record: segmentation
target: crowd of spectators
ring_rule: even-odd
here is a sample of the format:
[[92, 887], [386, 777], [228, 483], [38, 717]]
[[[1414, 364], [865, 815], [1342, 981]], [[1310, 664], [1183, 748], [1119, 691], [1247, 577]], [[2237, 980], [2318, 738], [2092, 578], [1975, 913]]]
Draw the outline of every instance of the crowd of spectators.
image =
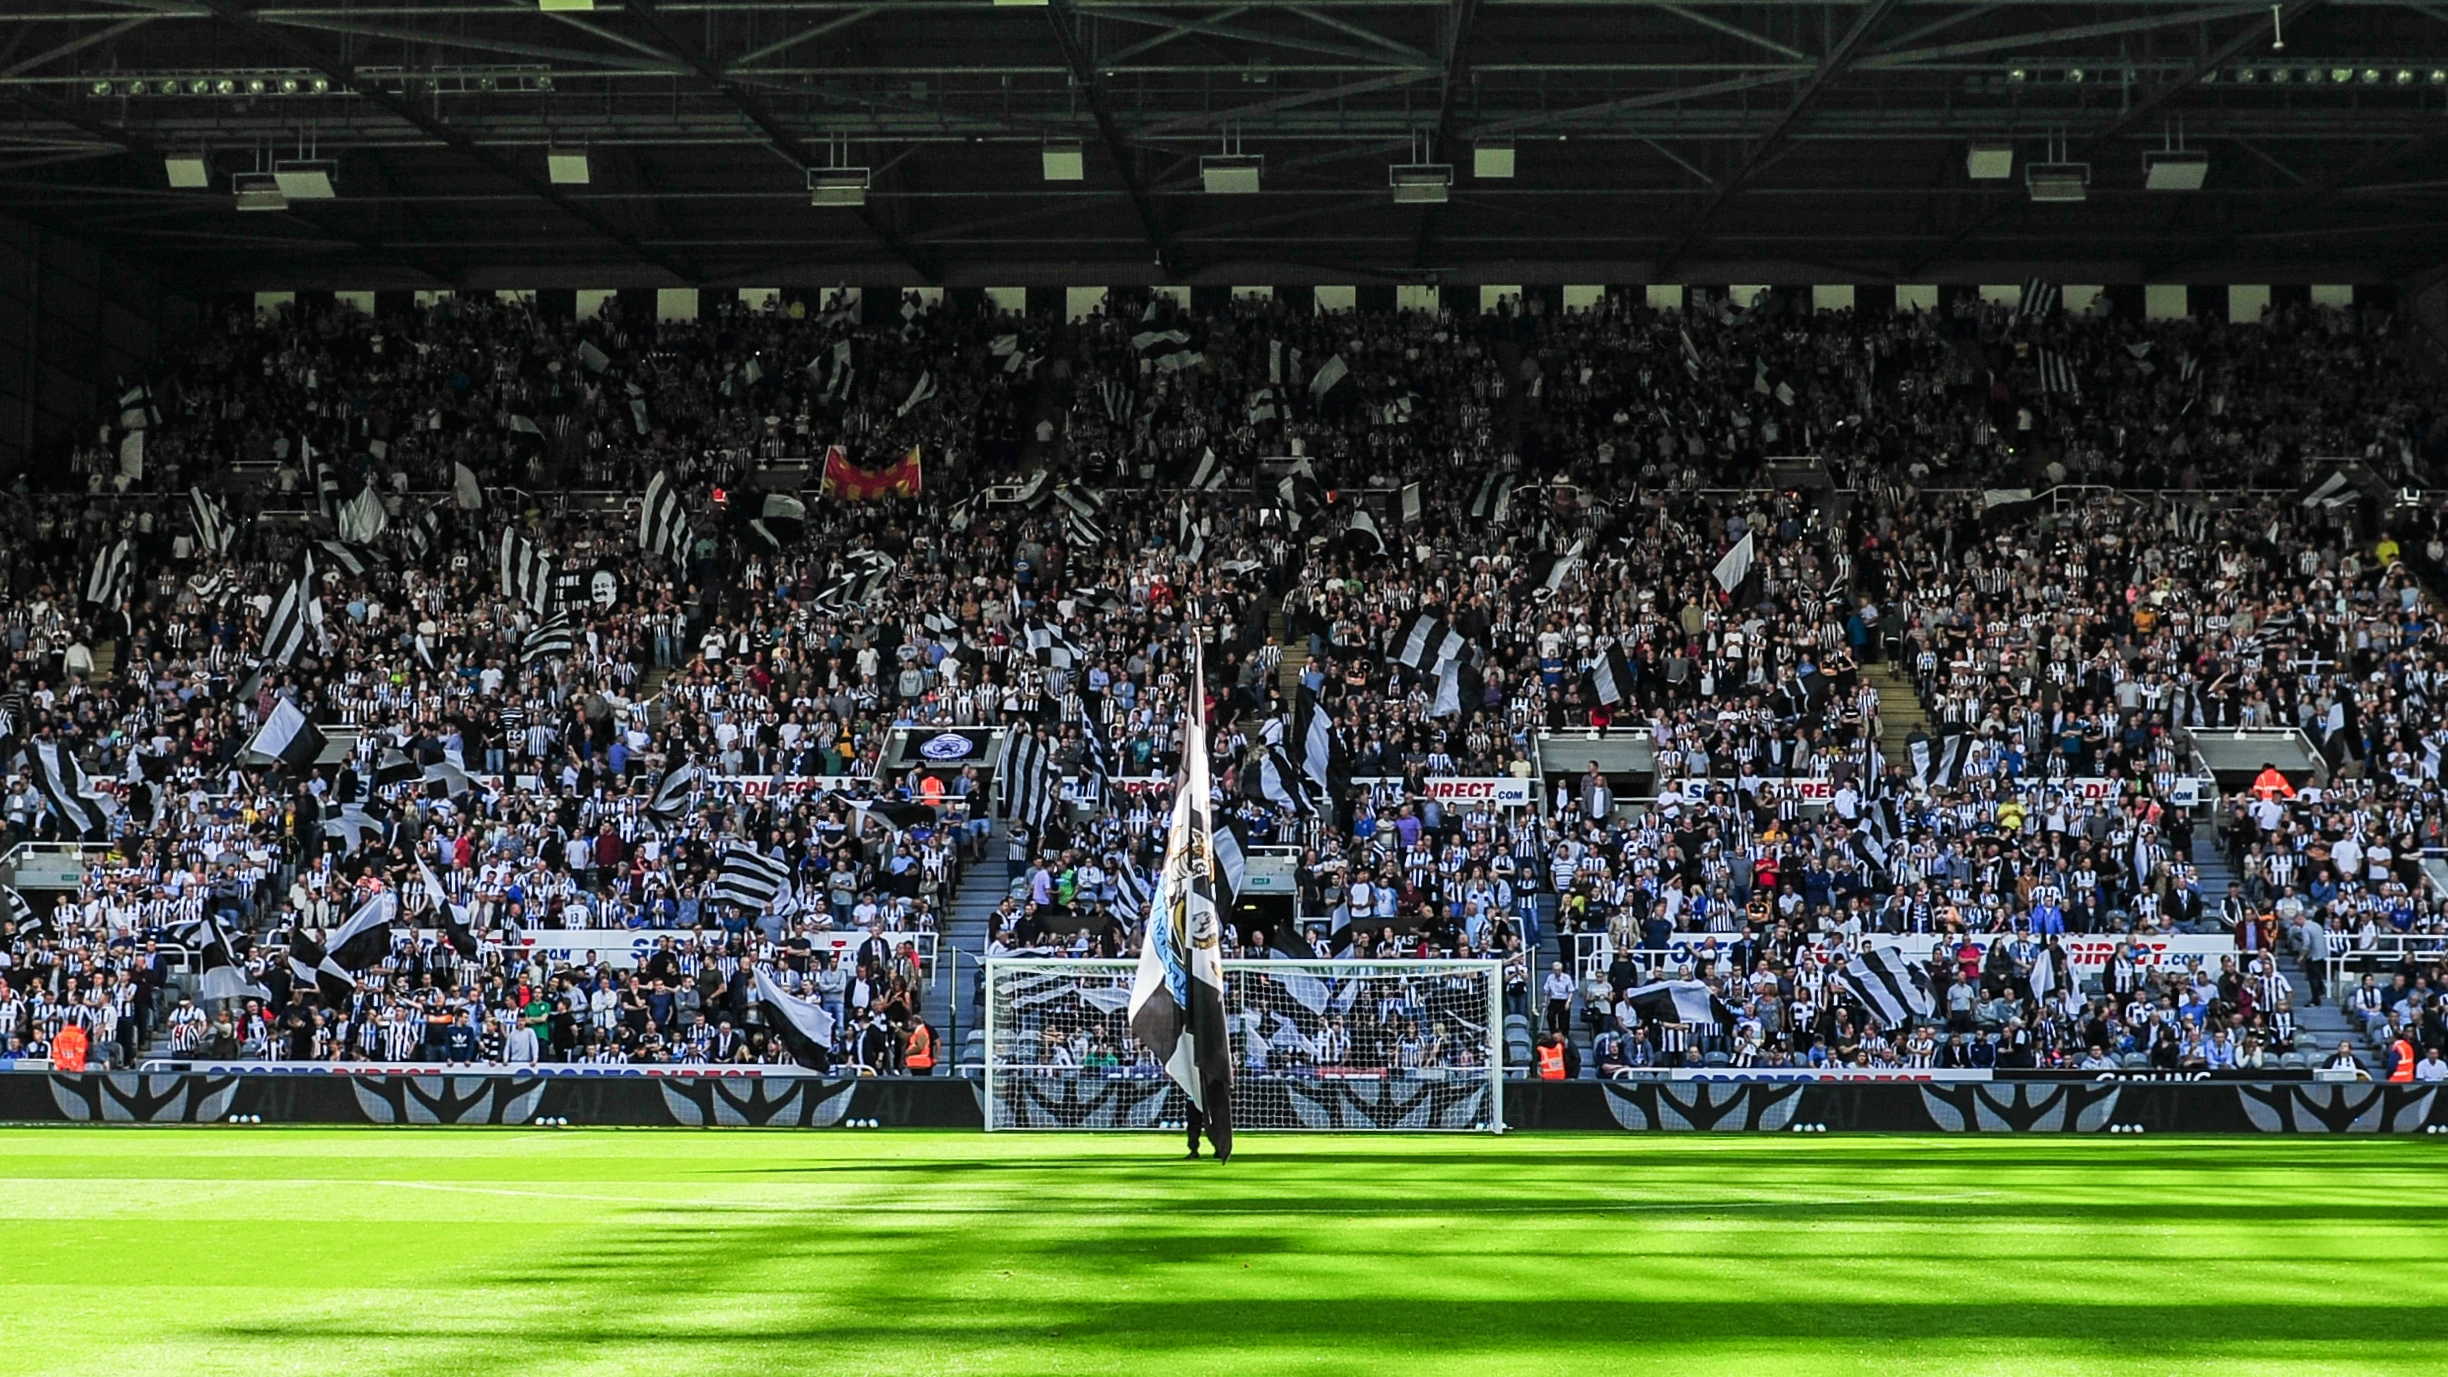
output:
[[[162, 1038], [181, 1055], [606, 1061], [787, 1060], [752, 987], [757, 969], [836, 1014], [832, 1057], [895, 1070], [927, 1019], [934, 971], [904, 936], [940, 936], [965, 876], [1010, 881], [979, 950], [1125, 954], [1161, 845], [1178, 729], [1196, 694], [1211, 722], [1224, 812], [1244, 845], [1295, 852], [1304, 921], [1235, 934], [1249, 951], [1500, 958], [1510, 1006], [1527, 1015], [1563, 957], [1596, 1067], [1677, 1062], [2257, 1066], [2297, 1049], [2292, 992], [2276, 961], [2448, 929], [2421, 860], [2440, 848], [2440, 514], [2392, 496], [2448, 460], [2440, 387], [2383, 315], [2293, 307], [2249, 325], [2022, 315], [1974, 300], [1893, 316], [1606, 299], [1592, 310], [1302, 315], [1260, 300], [1209, 311], [1135, 300], [1071, 325], [909, 302], [882, 318], [822, 299], [686, 322], [557, 319], [513, 301], [461, 300], [376, 319], [342, 308], [223, 318], [54, 469], [20, 475], [9, 497], [0, 649], [10, 740], [72, 754], [114, 800], [79, 888], [13, 925], [0, 1020], [23, 1051], [74, 1023], [125, 1060]], [[1038, 733], [1058, 773], [1103, 783], [989, 850], [990, 777], [887, 767], [893, 733], [959, 724]], [[2321, 775], [2190, 803], [2192, 733], [2300, 726], [2324, 757]], [[1872, 939], [1906, 940], [1934, 978], [1929, 1027], [1881, 1029], [1831, 976]], [[389, 950], [338, 999], [289, 971], [292, 933], [320, 941], [380, 894], [405, 897]], [[1722, 1029], [1646, 1024], [1614, 1003], [1636, 981], [1705, 979], [1736, 1015]], [[355, 744], [314, 769], [266, 768], [245, 749], [283, 699]], [[548, 614], [500, 576], [505, 531], [550, 557], [573, 644], [530, 655]], [[2431, 969], [2360, 1015], [2379, 1046], [2442, 1042]], [[924, 494], [859, 504], [823, 497], [826, 470], [915, 454]], [[711, 894], [727, 847], [762, 850], [788, 873], [789, 900], [750, 911]], [[1644, 740], [1655, 766], [1640, 778], [1557, 765], [1557, 732]], [[325, 620], [298, 655], [267, 661], [267, 624], [310, 561]], [[63, 835], [25, 757], [0, 792], [8, 841]], [[216, 929], [253, 992], [235, 1003], [176, 996]], [[681, 548], [641, 548], [639, 493], [659, 473], [684, 497]], [[2035, 980], [2082, 933], [2136, 939], [2090, 982]], [[644, 960], [524, 944], [528, 932], [656, 933]], [[1431, 778], [1527, 780], [1536, 807], [1439, 801]], [[2166, 933], [2235, 935], [2226, 963], [2154, 964], [2147, 942]], [[378, 540], [335, 543], [339, 510], [364, 491], [385, 509]], [[123, 598], [90, 599], [96, 560], [124, 540], [134, 577]], [[469, 916], [473, 951], [454, 948], [420, 876]], [[1457, 638], [1435, 662], [1401, 653], [1423, 616]], [[226, 553], [200, 540], [196, 493], [230, 514]], [[1327, 718], [1331, 765], [1309, 769], [1309, 714]], [[704, 777], [668, 810], [655, 789], [687, 765]], [[766, 524], [774, 491], [802, 493], [806, 518]], [[933, 815], [891, 823], [875, 805], [914, 797]], [[1882, 720], [1910, 701], [1912, 750]], [[2357, 482], [2304, 501], [2345, 460]], [[2206, 854], [2236, 878], [2208, 893]], [[429, 788], [444, 763], [475, 785]]]

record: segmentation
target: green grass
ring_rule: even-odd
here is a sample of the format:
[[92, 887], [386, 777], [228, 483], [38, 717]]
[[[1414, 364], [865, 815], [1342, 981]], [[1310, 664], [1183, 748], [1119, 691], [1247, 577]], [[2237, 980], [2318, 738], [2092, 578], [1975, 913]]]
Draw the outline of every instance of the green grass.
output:
[[1249, 1137], [1230, 1166], [1180, 1162], [1172, 1138], [893, 1133], [221, 1128], [0, 1130], [0, 1371], [79, 1374], [790, 1373], [1461, 1373], [1894, 1374], [2443, 1372], [2448, 1366], [2448, 1237], [2437, 1195], [2448, 1143], [2418, 1139], [2134, 1140], [1520, 1136], [1505, 1139]]

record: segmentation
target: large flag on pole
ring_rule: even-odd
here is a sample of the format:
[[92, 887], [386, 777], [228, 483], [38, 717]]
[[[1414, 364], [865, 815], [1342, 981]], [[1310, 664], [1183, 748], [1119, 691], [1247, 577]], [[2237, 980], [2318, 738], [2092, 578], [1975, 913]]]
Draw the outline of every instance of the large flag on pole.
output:
[[1149, 919], [1128, 1010], [1132, 1033], [1155, 1052], [1168, 1073], [1205, 1117], [1207, 1132], [1220, 1160], [1231, 1151], [1231, 1055], [1227, 1040], [1221, 955], [1221, 910], [1216, 893], [1214, 827], [1200, 657], [1194, 647], [1191, 681], [1196, 706], [1185, 730], [1184, 773], [1174, 801], [1161, 880]]

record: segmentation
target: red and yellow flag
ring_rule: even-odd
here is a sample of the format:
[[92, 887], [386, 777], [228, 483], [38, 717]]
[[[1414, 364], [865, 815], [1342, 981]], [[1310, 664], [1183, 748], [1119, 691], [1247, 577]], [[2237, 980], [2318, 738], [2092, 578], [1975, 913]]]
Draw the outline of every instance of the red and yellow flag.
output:
[[865, 468], [852, 463], [843, 447], [836, 445], [827, 450], [821, 489], [829, 499], [845, 502], [869, 501], [895, 497], [916, 497], [922, 490], [922, 469], [920, 448], [914, 445], [897, 460], [881, 468]]

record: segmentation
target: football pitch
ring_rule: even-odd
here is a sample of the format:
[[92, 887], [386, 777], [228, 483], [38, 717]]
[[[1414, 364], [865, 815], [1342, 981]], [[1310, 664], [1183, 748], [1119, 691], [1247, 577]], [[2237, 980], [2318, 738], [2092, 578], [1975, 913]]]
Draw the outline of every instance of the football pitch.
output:
[[2448, 1143], [2438, 1139], [2136, 1139], [1574, 1136], [1488, 1138], [1248, 1136], [1233, 1163], [1183, 1162], [1170, 1136], [393, 1129], [15, 1128], [0, 1132], [0, 1371], [61, 1374], [1096, 1373], [1906, 1374], [2431, 1372], [2448, 1371], [2448, 1214], [2439, 1204]]

